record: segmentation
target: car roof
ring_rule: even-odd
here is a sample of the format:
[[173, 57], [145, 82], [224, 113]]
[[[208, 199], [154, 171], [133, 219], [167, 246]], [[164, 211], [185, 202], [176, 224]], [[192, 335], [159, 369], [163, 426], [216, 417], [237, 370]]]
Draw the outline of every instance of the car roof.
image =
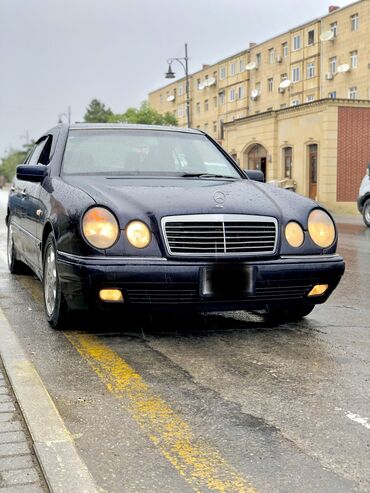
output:
[[120, 129], [128, 129], [165, 131], [188, 133], [197, 134], [202, 134], [204, 133], [196, 129], [180, 127], [169, 126], [151, 125], [138, 124], [108, 123], [74, 123], [68, 127], [72, 130], [80, 130], [113, 129], [113, 130]]

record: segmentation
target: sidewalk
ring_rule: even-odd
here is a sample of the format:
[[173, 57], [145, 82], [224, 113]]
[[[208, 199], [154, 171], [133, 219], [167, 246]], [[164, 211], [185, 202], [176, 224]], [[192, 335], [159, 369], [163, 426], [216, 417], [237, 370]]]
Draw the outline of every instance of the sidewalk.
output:
[[44, 493], [49, 491], [47, 487], [35, 455], [32, 449], [32, 444], [30, 436], [17, 405], [16, 400], [5, 373], [1, 358], [0, 361], [0, 493]]

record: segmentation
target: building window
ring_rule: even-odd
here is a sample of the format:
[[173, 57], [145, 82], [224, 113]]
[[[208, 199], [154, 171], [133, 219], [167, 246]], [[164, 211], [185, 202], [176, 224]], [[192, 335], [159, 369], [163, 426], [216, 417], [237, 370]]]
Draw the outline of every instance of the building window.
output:
[[196, 105], [196, 112], [199, 113], [200, 113], [200, 102], [197, 102]]
[[291, 106], [298, 106], [300, 104], [300, 100], [299, 99], [295, 99], [291, 101]]
[[282, 45], [282, 53], [284, 58], [287, 58], [288, 56], [288, 43], [286, 42], [285, 41]]
[[358, 31], [359, 27], [359, 16], [356, 12], [356, 14], [351, 15], [350, 19], [351, 23], [351, 31]]
[[229, 97], [229, 101], [234, 101], [235, 99], [235, 90], [233, 87], [231, 90], [230, 88]]
[[217, 96], [214, 96], [213, 99], [213, 107], [216, 108], [217, 108]]
[[213, 123], [213, 132], [216, 133], [217, 133], [217, 123], [215, 120]]
[[177, 93], [178, 91], [178, 96], [182, 96], [183, 94], [183, 86], [181, 83], [179, 86], [178, 84], [178, 89]]
[[301, 36], [299, 35], [295, 35], [293, 38], [293, 51], [296, 51], [300, 49], [301, 47]]
[[239, 63], [239, 72], [243, 72], [245, 68], [245, 62], [242, 58]]
[[224, 80], [226, 77], [226, 69], [225, 67], [221, 67], [220, 70], [220, 80]]
[[333, 91], [328, 93], [328, 97], [332, 99], [336, 99], [336, 91]]
[[234, 62], [233, 61], [230, 65], [230, 75], [232, 76], [236, 74], [236, 63]]
[[261, 94], [261, 82], [256, 82], [255, 84], [255, 88], [258, 92], [258, 94]]
[[292, 178], [292, 147], [287, 147], [283, 148], [283, 153], [284, 173], [284, 177], [290, 179]]
[[308, 95], [306, 99], [307, 102], [311, 102], [315, 100], [315, 96], [313, 95]]
[[308, 40], [307, 44], [309, 45], [313, 45], [315, 41], [315, 32], [314, 30], [310, 30], [309, 32], [308, 30]]
[[243, 99], [244, 97], [244, 86], [239, 86], [238, 89], [238, 99]]
[[222, 119], [220, 119], [219, 124], [219, 137], [222, 141], [224, 138], [224, 120]]
[[274, 48], [272, 48], [268, 50], [268, 55], [269, 63], [272, 64], [275, 62], [275, 52]]
[[332, 75], [334, 75], [336, 73], [337, 67], [337, 57], [331, 57], [329, 60], [329, 70]]
[[269, 78], [268, 80], [267, 78], [267, 87], [269, 92], [272, 92], [273, 90], [273, 78]]
[[219, 104], [222, 105], [225, 103], [225, 94], [226, 93], [222, 92], [220, 93], [219, 94]]
[[310, 79], [314, 77], [315, 77], [315, 63], [313, 62], [309, 62], [307, 66], [307, 78]]
[[357, 68], [358, 64], [358, 54], [357, 50], [350, 52], [350, 65], [352, 69]]
[[350, 87], [348, 91], [348, 98], [351, 99], [357, 99], [357, 86], [352, 86], [354, 87]]
[[337, 37], [338, 31], [338, 27], [337, 22], [334, 22], [330, 24], [330, 29], [334, 36], [335, 37]]
[[292, 82], [298, 82], [300, 79], [300, 67], [293, 67], [292, 72]]
[[209, 107], [208, 99], [207, 98], [204, 102], [204, 111], [208, 111]]
[[258, 68], [261, 64], [261, 53], [257, 53], [259, 54], [256, 54], [256, 65]]
[[281, 82], [288, 79], [288, 77], [287, 73], [282, 73], [284, 74], [281, 74], [280, 78]]
[[183, 106], [179, 106], [178, 109], [178, 117], [181, 118], [184, 116], [184, 110]]
[[280, 104], [280, 108], [282, 109], [286, 108], [287, 104], [286, 106], [286, 103], [282, 103], [284, 104]]
[[200, 90], [199, 87], [201, 83], [201, 79], [197, 79], [197, 89]]

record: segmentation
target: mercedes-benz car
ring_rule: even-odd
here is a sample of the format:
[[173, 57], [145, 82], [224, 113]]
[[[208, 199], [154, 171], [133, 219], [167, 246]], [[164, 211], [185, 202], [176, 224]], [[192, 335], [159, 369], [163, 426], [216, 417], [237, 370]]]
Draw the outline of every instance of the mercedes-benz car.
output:
[[257, 170], [242, 170], [217, 142], [201, 131], [171, 127], [83, 124], [61, 124], [45, 133], [36, 143], [23, 164], [19, 165], [10, 191], [6, 219], [8, 230], [8, 262], [11, 273], [18, 273], [26, 263], [42, 281], [47, 321], [55, 328], [62, 328], [76, 312], [82, 310], [130, 311], [179, 310], [217, 311], [226, 310], [265, 310], [270, 317], [297, 319], [309, 314], [316, 304], [325, 302], [337, 285], [344, 271], [344, 260], [336, 254], [337, 232], [332, 216], [317, 203], [297, 194], [263, 183], [263, 174]]

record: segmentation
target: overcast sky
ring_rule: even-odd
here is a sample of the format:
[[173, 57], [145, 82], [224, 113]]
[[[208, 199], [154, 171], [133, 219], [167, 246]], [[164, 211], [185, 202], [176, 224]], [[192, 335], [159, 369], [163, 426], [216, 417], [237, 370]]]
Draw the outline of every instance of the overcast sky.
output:
[[[129, 106], [136, 106], [146, 98], [148, 92], [165, 84], [166, 58], [183, 56], [184, 42], [188, 41], [191, 73], [201, 68], [202, 63], [213, 63], [222, 58], [247, 48], [250, 41], [259, 42], [326, 13], [330, 4], [349, 5], [350, 1], [298, 0], [177, 0], [0, 0], [0, 158], [9, 146], [18, 147], [25, 141], [27, 131], [32, 139], [56, 123], [59, 114], [67, 112], [68, 105], [72, 107], [72, 121], [81, 121], [90, 100], [97, 97], [115, 112], [123, 112]], [[183, 76], [181, 67], [173, 65], [178, 75]]]

